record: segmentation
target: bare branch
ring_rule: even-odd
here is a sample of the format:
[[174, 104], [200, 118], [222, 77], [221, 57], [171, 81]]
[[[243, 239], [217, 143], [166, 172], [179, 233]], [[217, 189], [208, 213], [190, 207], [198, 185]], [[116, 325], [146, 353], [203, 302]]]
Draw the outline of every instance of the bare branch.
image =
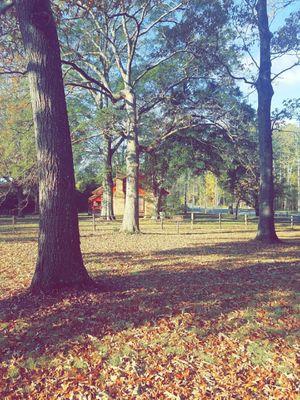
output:
[[73, 82], [67, 82], [66, 81], [65, 86], [78, 87], [82, 88], [87, 89], [92, 92], [100, 93], [105, 95], [105, 93], [99, 89], [96, 88], [90, 85], [88, 85], [89, 82], [86, 83], [88, 84]]
[[248, 84], [252, 86], [256, 86], [256, 82], [252, 81], [250, 81], [246, 78], [243, 76], [237, 76], [232, 73], [228, 65], [224, 63], [222, 63], [222, 64], [226, 70], [229, 76], [233, 79], [237, 80], [241, 80]]
[[158, 23], [163, 22], [164, 18], [176, 11], [182, 8], [182, 7], [184, 3], [182, 2], [181, 1], [178, 5], [172, 8], [164, 13], [149, 25], [148, 27], [141, 31], [140, 36], [144, 35], [149, 32], [152, 28], [158, 24]]
[[187, 125], [177, 127], [168, 131], [155, 139], [153, 143], [147, 146], [143, 146], [143, 145], [140, 146], [140, 150], [141, 152], [150, 153], [162, 143], [169, 138], [175, 135], [188, 129], [191, 129], [199, 126], [203, 124], [199, 122], [192, 124], [191, 123]]
[[0, 75], [22, 75], [22, 76], [26, 75], [28, 71], [26, 70], [27, 71], [11, 70], [2, 70], [4, 71], [0, 71]]
[[187, 80], [192, 79], [191, 77], [186, 76], [171, 84], [166, 88], [165, 88], [153, 99], [152, 103], [146, 102], [148, 103], [139, 108], [138, 114], [141, 115], [148, 112], [161, 102], [167, 98], [167, 93], [174, 88], [182, 83]]
[[298, 61], [286, 68], [281, 71], [273, 76], [271, 80], [272, 82], [277, 78], [286, 72], [294, 68], [295, 67], [300, 65], [300, 60], [298, 60]]
[[133, 86], [140, 80], [149, 72], [153, 69], [165, 62], [169, 60], [176, 55], [185, 52], [185, 50], [177, 50], [172, 53], [164, 58], [149, 66], [136, 78], [133, 84]]
[[70, 61], [64, 60], [62, 60], [62, 63], [70, 66], [81, 76], [91, 83], [92, 83], [98, 86], [105, 95], [109, 97], [112, 101], [116, 101], [111, 91], [100, 81], [92, 77], [88, 74], [81, 68], [75, 63]]
[[112, 154], [114, 154], [122, 143], [123, 143], [126, 138], [126, 135], [122, 135], [119, 140], [118, 142], [117, 140], [117, 142], [112, 149]]
[[84, 142], [89, 140], [93, 138], [99, 137], [99, 134], [96, 134], [86, 137], [78, 139], [72, 140], [72, 144], [76, 144]]

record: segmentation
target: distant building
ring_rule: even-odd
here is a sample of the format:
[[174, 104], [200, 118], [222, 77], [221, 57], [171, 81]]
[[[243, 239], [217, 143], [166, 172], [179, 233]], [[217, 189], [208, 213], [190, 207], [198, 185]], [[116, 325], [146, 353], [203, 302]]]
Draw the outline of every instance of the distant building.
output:
[[[139, 186], [138, 190], [139, 196], [139, 213], [140, 217], [149, 217], [155, 214], [155, 200], [152, 191], [147, 188], [145, 184], [145, 179], [144, 175], [139, 175]], [[113, 202], [114, 214], [117, 216], [123, 216], [125, 203], [126, 191], [126, 176], [122, 175], [118, 175], [114, 180], [113, 187]], [[91, 196], [88, 198], [89, 212], [100, 213], [102, 208], [103, 194], [104, 190], [102, 186], [93, 191]], [[168, 196], [168, 192], [164, 190], [164, 196]]]

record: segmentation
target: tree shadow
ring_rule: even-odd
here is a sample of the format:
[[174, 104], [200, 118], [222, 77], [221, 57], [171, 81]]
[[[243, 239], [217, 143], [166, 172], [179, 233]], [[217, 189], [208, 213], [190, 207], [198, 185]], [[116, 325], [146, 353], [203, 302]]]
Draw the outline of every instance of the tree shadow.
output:
[[[200, 248], [192, 247], [152, 252], [152, 258], [143, 259], [143, 255], [130, 252], [106, 254], [112, 265], [121, 258], [132, 261], [134, 257], [144, 269], [125, 273], [114, 274], [109, 272], [95, 273], [94, 278], [100, 287], [89, 291], [81, 291], [71, 290], [50, 295], [34, 296], [26, 292], [21, 292], [11, 297], [0, 301], [0, 315], [5, 324], [0, 336], [1, 346], [1, 359], [7, 361], [17, 356], [37, 358], [46, 353], [54, 354], [63, 349], [67, 351], [78, 337], [89, 335], [99, 339], [108, 334], [112, 334], [126, 330], [130, 326], [138, 327], [146, 324], [155, 325], [160, 319], [182, 314], [187, 311], [201, 316], [201, 321], [214, 320], [229, 313], [246, 309], [251, 306], [258, 307], [264, 300], [269, 301], [274, 297], [275, 291], [288, 291], [287, 302], [291, 302], [297, 289], [296, 278], [296, 268], [300, 264], [292, 258], [299, 257], [299, 252], [286, 245], [274, 246], [265, 246], [255, 243], [244, 244], [242, 248], [236, 249], [240, 242], [217, 244]], [[220, 258], [202, 265], [201, 254], [217, 254]], [[92, 253], [86, 256], [87, 265], [95, 259], [105, 258], [104, 253]], [[262, 258], [250, 264], [241, 265], [246, 256], [258, 255]], [[269, 259], [275, 255], [280, 253], [280, 260]], [[220, 328], [216, 325], [215, 330], [217, 334]], [[224, 261], [223, 255], [231, 257]], [[198, 318], [194, 326], [200, 323]], [[236, 262], [237, 255], [241, 262]], [[291, 245], [299, 244], [298, 240]], [[109, 288], [105, 292], [103, 286]], [[179, 259], [183, 256], [189, 259]], [[194, 258], [199, 255], [199, 259]]]
[[[38, 237], [38, 233], [37, 232], [35, 236], [29, 236], [28, 233], [24, 237], [23, 235], [18, 233], [19, 232], [13, 233], [15, 232], [1, 232], [1, 234], [3, 234], [1, 238], [0, 236], [0, 243], [25, 243], [36, 242]], [[30, 232], [31, 234], [34, 232]], [[3, 236], [6, 235], [8, 236]]]
[[[178, 256], [186, 255], [188, 256], [213, 254], [222, 255], [229, 255], [238, 257], [243, 255], [248, 256], [254, 254], [260, 255], [262, 256], [287, 249], [292, 246], [300, 246], [300, 239], [294, 237], [293, 239], [283, 240], [279, 243], [271, 244], [267, 245], [258, 241], [253, 240], [245, 242], [246, 241], [238, 241], [234, 242], [230, 241], [221, 243], [217, 243], [210, 245], [202, 245], [196, 244], [191, 247], [185, 247], [167, 250], [161, 250], [156, 253], [159, 256], [164, 255], [173, 256], [180, 255]], [[300, 256], [300, 252], [296, 251], [291, 251], [295, 255]]]
[[[229, 267], [236, 259], [240, 259], [245, 262], [254, 260], [258, 261], [257, 258], [269, 257], [276, 258], [278, 252], [283, 253], [283, 255], [290, 258], [295, 257], [300, 260], [300, 252], [296, 250], [292, 250], [291, 247], [300, 247], [300, 239], [285, 240], [277, 244], [272, 244], [266, 245], [258, 241], [229, 242], [217, 243], [209, 245], [195, 243], [193, 246], [169, 249], [150, 252], [148, 257], [137, 252], [124, 252], [120, 251], [116, 252], [90, 252], [84, 255], [84, 259], [87, 264], [92, 263], [97, 263], [108, 264], [112, 266], [117, 262], [122, 265], [122, 263], [134, 266], [138, 265], [141, 266], [154, 264], [156, 269], [162, 266], [165, 261], [169, 268], [170, 260], [173, 260], [172, 264], [174, 267], [174, 262], [183, 259], [182, 264], [186, 266], [186, 258], [193, 257], [204, 257], [208, 255], [223, 257], [225, 264]], [[217, 265], [224, 264], [220, 260]], [[198, 264], [202, 261], [199, 258]], [[245, 258], [240, 257], [245, 256]]]

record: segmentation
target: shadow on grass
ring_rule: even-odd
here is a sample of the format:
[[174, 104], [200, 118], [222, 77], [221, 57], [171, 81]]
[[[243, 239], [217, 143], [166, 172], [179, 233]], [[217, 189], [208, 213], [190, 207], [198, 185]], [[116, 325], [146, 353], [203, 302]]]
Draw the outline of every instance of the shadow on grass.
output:
[[[132, 265], [149, 265], [154, 264], [155, 268], [157, 267], [156, 260], [160, 264], [165, 261], [170, 265], [170, 260], [178, 261], [182, 259], [183, 266], [186, 265], [186, 258], [192, 257], [205, 257], [208, 255], [224, 256], [225, 265], [229, 265], [237, 259], [244, 261], [261, 258], [268, 257], [276, 258], [278, 254], [283, 253], [283, 257], [298, 257], [300, 263], [300, 251], [295, 250], [290, 248], [300, 246], [300, 239], [295, 239], [283, 240], [280, 244], [268, 245], [267, 246], [259, 242], [253, 241], [244, 241], [217, 243], [210, 245], [196, 244], [192, 246], [151, 252], [151, 257], [142, 256], [141, 254], [133, 252], [90, 252], [84, 255], [84, 259], [86, 263], [108, 263], [113, 266], [114, 263], [122, 264], [123, 262]], [[202, 260], [199, 258], [198, 263]], [[240, 257], [245, 256], [245, 258]]]
[[[0, 241], [0, 243], [23, 243], [36, 242], [38, 237], [38, 233], [37, 231], [35, 236], [28, 236], [28, 234], [25, 236], [24, 236], [17, 232], [18, 233], [8, 232], [1, 232]], [[32, 235], [34, 232], [31, 230], [30, 234]]]
[[[66, 350], [72, 347], [72, 341], [83, 335], [91, 335], [100, 339], [105, 335], [120, 332], [133, 327], [138, 327], [147, 323], [153, 326], [162, 318], [178, 315], [184, 312], [197, 313], [202, 322], [206, 320], [214, 321], [234, 311], [245, 310], [249, 307], [263, 308], [263, 303], [275, 299], [275, 291], [287, 291], [285, 301], [292, 304], [297, 287], [296, 276], [298, 263], [293, 260], [300, 252], [290, 249], [288, 245], [272, 246], [265, 246], [255, 243], [244, 243], [242, 247], [238, 243], [220, 244], [198, 248], [194, 247], [155, 252], [151, 254], [160, 262], [169, 261], [167, 265], [162, 264], [155, 268], [155, 259], [146, 259], [143, 263], [143, 256], [132, 253], [113, 253], [107, 257], [114, 266], [115, 260], [131, 260], [140, 257], [139, 263], [147, 268], [140, 271], [114, 275], [109, 273], [96, 275], [95, 280], [102, 286], [106, 286], [108, 290], [97, 289], [82, 292], [74, 291], [61, 292], [51, 296], [34, 296], [27, 293], [21, 293], [0, 301], [0, 317], [5, 323], [0, 334], [1, 350], [1, 359], [6, 361], [19, 356], [38, 358], [49, 351], [52, 355], [59, 351]], [[195, 255], [207, 255], [209, 254], [225, 255], [233, 257], [224, 262], [222, 259], [201, 265], [201, 260], [194, 260]], [[239, 256], [241, 261], [252, 254], [259, 254], [261, 259], [250, 265], [243, 266], [237, 265], [235, 256]], [[101, 262], [102, 253], [92, 253], [86, 256], [87, 264], [94, 258]], [[280, 257], [280, 261], [263, 260], [276, 254]], [[221, 329], [216, 323], [214, 333], [219, 333]], [[289, 333], [287, 328], [281, 335], [283, 337]], [[190, 257], [182, 262], [180, 256]], [[199, 317], [195, 322], [195, 327], [199, 322]], [[291, 243], [294, 247], [299, 241]]]

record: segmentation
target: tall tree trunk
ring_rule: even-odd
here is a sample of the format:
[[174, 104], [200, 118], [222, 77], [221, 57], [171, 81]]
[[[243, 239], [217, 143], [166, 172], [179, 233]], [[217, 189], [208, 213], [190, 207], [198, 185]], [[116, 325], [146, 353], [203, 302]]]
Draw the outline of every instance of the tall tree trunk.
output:
[[298, 158], [297, 161], [297, 212], [300, 213], [300, 158]]
[[154, 175], [152, 178], [152, 191], [154, 198], [154, 216], [157, 221], [160, 217], [161, 208], [162, 202], [162, 190], [155, 177]]
[[300, 133], [298, 133], [296, 139], [296, 146], [297, 164], [297, 200], [296, 209], [299, 214], [300, 212]]
[[157, 193], [154, 197], [154, 216], [157, 221], [160, 217], [160, 195], [158, 194]]
[[125, 101], [128, 118], [127, 131], [127, 140], [126, 163], [126, 192], [124, 214], [121, 228], [121, 232], [130, 233], [139, 233], [139, 209], [138, 188], [139, 166], [139, 155], [138, 132], [136, 101], [135, 96], [132, 90], [127, 88]]
[[17, 186], [17, 216], [20, 217], [24, 217], [24, 211], [23, 213], [24, 205], [24, 199], [23, 188], [21, 186]]
[[34, 214], [39, 214], [39, 198], [38, 191], [34, 193]]
[[113, 153], [112, 148], [112, 142], [110, 136], [104, 136], [104, 160], [105, 166], [103, 184], [103, 190], [104, 188], [103, 196], [103, 200], [101, 212], [101, 216], [109, 220], [114, 220], [115, 218], [113, 208], [113, 186], [112, 163], [112, 157]]
[[238, 219], [239, 207], [240, 203], [240, 199], [237, 199], [235, 207], [235, 215], [234, 213], [235, 217], [235, 221], [236, 220]]
[[286, 179], [287, 187], [286, 194], [286, 198], [285, 203], [286, 201], [286, 205], [285, 209], [289, 212], [292, 208], [292, 192], [291, 181], [291, 177], [293, 169], [293, 166], [288, 164], [286, 167]]
[[187, 183], [185, 180], [184, 185], [184, 206], [183, 210], [184, 214], [187, 214], [188, 207], [187, 204]]
[[160, 217], [160, 213], [162, 210], [162, 201], [163, 197], [162, 194], [162, 190], [161, 188], [157, 188], [154, 192], [154, 215], [156, 219], [159, 219]]
[[219, 179], [215, 178], [215, 186], [214, 190], [215, 194], [215, 200], [214, 198], [215, 204], [216, 209], [218, 206], [219, 208], [219, 199], [220, 201], [219, 196], [218, 184], [218, 180]]
[[184, 214], [187, 214], [188, 210], [188, 192], [190, 180], [189, 172], [185, 174], [184, 186], [183, 191], [184, 189], [184, 206], [183, 210]]
[[255, 216], [258, 217], [259, 217], [259, 202], [258, 197], [256, 200], [255, 198], [254, 208], [255, 212]]
[[267, 0], [258, 0], [256, 7], [258, 18], [258, 24], [260, 40], [260, 61], [259, 76], [256, 85], [258, 96], [258, 122], [259, 144], [260, 168], [260, 181], [259, 204], [259, 217], [258, 230], [256, 239], [263, 242], [274, 242], [278, 240], [275, 230], [274, 215], [274, 193], [273, 170], [272, 128], [271, 127], [271, 105], [273, 94], [273, 90], [271, 78], [271, 63], [270, 44], [272, 35], [269, 29], [269, 24], [267, 10]]
[[37, 147], [40, 221], [38, 245], [38, 256], [35, 273], [31, 285], [32, 291], [50, 291], [59, 287], [83, 285], [91, 282], [83, 263], [80, 244], [77, 210], [75, 204], [75, 186], [71, 142], [61, 67], [60, 51], [55, 22], [52, 14], [49, 0], [16, 0], [17, 15], [28, 61], [28, 71]]

